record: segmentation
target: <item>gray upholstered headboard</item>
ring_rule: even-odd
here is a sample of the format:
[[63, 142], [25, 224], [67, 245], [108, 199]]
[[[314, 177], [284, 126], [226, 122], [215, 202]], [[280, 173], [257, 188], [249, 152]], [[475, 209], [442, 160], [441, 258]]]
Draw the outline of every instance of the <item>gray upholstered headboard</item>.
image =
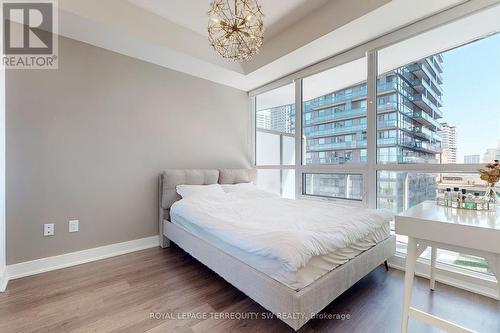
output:
[[257, 173], [255, 169], [170, 169], [163, 172], [159, 178], [159, 222], [160, 242], [163, 248], [169, 245], [163, 236], [163, 220], [170, 220], [169, 210], [173, 203], [181, 199], [176, 190], [176, 185], [196, 185], [225, 184], [231, 184], [251, 182], [256, 182]]

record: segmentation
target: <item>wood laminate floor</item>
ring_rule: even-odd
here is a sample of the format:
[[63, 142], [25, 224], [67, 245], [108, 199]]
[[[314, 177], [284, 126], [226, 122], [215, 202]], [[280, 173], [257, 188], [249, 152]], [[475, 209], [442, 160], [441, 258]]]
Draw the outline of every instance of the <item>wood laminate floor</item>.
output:
[[[177, 247], [166, 249], [154, 248], [91, 263], [10, 281], [6, 292], [0, 295], [0, 332], [245, 332], [292, 332], [289, 327], [277, 319], [262, 319], [271, 314]], [[345, 319], [315, 319], [306, 324], [299, 332], [399, 332], [403, 290], [403, 273], [396, 270], [385, 271], [384, 267], [379, 267], [330, 304], [322, 313], [326, 315], [343, 315]], [[438, 283], [436, 292], [429, 292], [427, 280], [419, 278], [415, 284], [413, 305], [479, 332], [500, 332], [500, 305], [497, 301]], [[412, 319], [410, 319], [410, 332], [440, 332]], [[218, 316], [228, 316], [232, 313], [236, 316], [246, 316], [251, 319], [214, 318]], [[150, 318], [154, 315], [164, 318]]]

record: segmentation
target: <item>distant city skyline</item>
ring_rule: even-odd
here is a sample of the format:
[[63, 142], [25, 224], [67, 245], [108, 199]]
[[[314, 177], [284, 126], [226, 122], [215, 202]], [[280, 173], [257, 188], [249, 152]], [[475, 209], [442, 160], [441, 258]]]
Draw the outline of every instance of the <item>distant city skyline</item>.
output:
[[500, 140], [497, 141], [497, 146], [493, 148], [490, 148], [486, 149], [486, 151], [483, 156], [483, 161], [486, 162], [491, 162], [495, 160], [500, 160]]
[[439, 133], [442, 139], [442, 147], [441, 160], [441, 164], [453, 163], [457, 163], [457, 145], [458, 147], [457, 138], [457, 129], [455, 125], [451, 124], [444, 122], [446, 123], [442, 123], [442, 129]]

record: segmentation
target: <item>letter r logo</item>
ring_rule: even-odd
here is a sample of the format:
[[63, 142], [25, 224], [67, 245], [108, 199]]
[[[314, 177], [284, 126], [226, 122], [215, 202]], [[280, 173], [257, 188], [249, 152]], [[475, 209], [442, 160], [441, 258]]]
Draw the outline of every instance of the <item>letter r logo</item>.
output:
[[53, 48], [53, 21], [52, 8], [53, 4], [49, 2], [3, 2], [4, 46], [4, 54], [52, 54]]

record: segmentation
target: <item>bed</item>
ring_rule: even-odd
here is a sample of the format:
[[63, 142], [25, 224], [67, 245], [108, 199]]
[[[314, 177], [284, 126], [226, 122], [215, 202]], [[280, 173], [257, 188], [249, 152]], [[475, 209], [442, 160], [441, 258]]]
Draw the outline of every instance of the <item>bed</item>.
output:
[[293, 328], [297, 330], [338, 296], [395, 253], [395, 237], [390, 235], [389, 215], [376, 211], [349, 207], [318, 201], [302, 200], [292, 201], [261, 191], [228, 191], [224, 197], [183, 199], [175, 192], [178, 185], [204, 185], [219, 184], [230, 189], [232, 184], [255, 183], [256, 169], [204, 169], [200, 170], [167, 170], [159, 177], [159, 217], [160, 243], [162, 247], [168, 247], [172, 241]]

